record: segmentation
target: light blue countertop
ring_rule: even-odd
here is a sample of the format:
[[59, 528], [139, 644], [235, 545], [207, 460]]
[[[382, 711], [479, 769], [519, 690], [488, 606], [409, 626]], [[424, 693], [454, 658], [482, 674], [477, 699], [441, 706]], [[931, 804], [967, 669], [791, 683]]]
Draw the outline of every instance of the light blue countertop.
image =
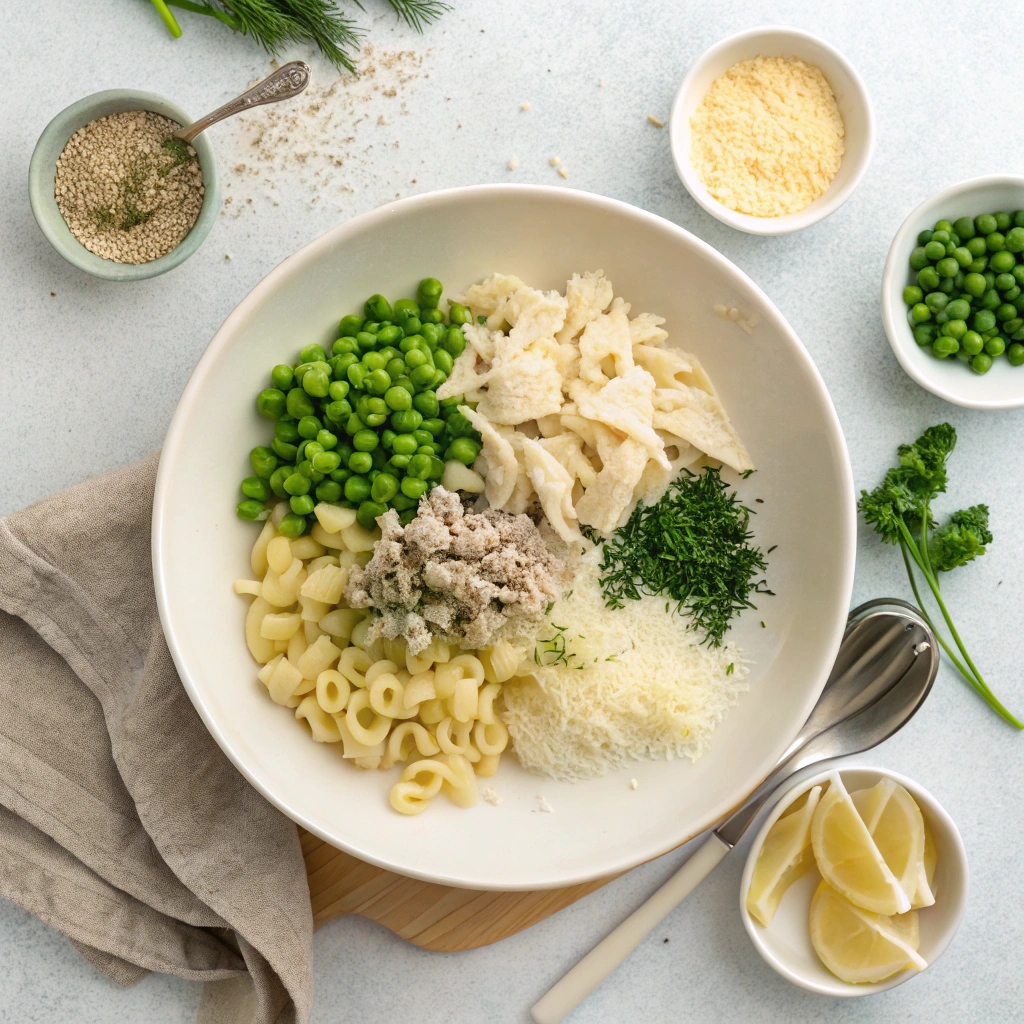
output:
[[[880, 275], [889, 242], [907, 211], [940, 187], [978, 174], [1017, 170], [1024, 162], [1019, 12], [1014, 4], [938, 8], [925, 2], [834, 4], [753, 0], [738, 4], [592, 0], [585, 4], [453, 0], [456, 8], [422, 38], [399, 26], [379, 1], [369, 0], [377, 78], [346, 87], [353, 134], [320, 201], [298, 164], [264, 175], [230, 169], [259, 166], [239, 129], [227, 123], [211, 131], [234, 200], [197, 256], [163, 278], [131, 285], [96, 281], [67, 266], [43, 239], [30, 214], [25, 178], [32, 145], [48, 119], [83, 94], [116, 86], [142, 87], [168, 95], [199, 115], [270, 70], [261, 50], [208, 20], [182, 13], [185, 37], [173, 42], [145, 0], [91, 0], [86, 4], [6, 5], [0, 50], [13, 83], [0, 110], [0, 434], [0, 513], [158, 449], [182, 387], [210, 337], [236, 303], [283, 257], [345, 218], [401, 196], [478, 182], [538, 182], [604, 193], [667, 217], [710, 242], [762, 285], [802, 338], [828, 385], [846, 433], [857, 486], [874, 486], [900, 443], [945, 418], [961, 433], [951, 469], [950, 506], [988, 502], [995, 540], [984, 560], [952, 575], [945, 587], [962, 631], [996, 691], [1011, 708], [1024, 709], [1020, 633], [1024, 556], [1018, 510], [1024, 475], [1024, 412], [986, 413], [957, 409], [921, 390], [903, 374], [886, 344], [878, 310]], [[739, 924], [737, 893], [745, 848], [740, 848], [570, 1020], [575, 1024], [696, 1021], [999, 1022], [1018, 1019], [1024, 984], [1020, 837], [1024, 831], [1024, 744], [945, 666], [927, 704], [909, 728], [865, 759], [906, 773], [936, 794], [962, 830], [972, 870], [970, 908], [952, 947], [925, 975], [883, 996], [832, 1002], [789, 985], [760, 960]], [[649, 124], [648, 113], [666, 121], [675, 90], [692, 61], [712, 43], [741, 29], [773, 22], [817, 32], [843, 52], [862, 74], [875, 105], [879, 138], [874, 160], [854, 197], [828, 220], [795, 235], [764, 239], [735, 233], [707, 215], [686, 195], [671, 165], [668, 133]], [[663, 880], [686, 855], [678, 851], [617, 881], [531, 930], [491, 947], [451, 956], [424, 952], [359, 918], [331, 922], [316, 935], [316, 1023], [521, 1024], [538, 996]], [[64, 938], [11, 904], [0, 902], [0, 1022], [193, 1022], [200, 986], [158, 975], [122, 992], [86, 963]], [[855, 599], [908, 593], [900, 558], [862, 529]], [[555, 155], [569, 172], [564, 182], [548, 162]]]

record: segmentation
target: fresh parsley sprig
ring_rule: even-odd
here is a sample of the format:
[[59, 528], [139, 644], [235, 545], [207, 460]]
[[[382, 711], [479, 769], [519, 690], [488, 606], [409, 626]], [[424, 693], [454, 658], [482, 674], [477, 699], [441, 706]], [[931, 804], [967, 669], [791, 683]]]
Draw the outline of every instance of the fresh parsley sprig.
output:
[[[913, 444], [898, 446], [899, 464], [889, 469], [880, 485], [870, 492], [862, 490], [859, 506], [866, 522], [873, 526], [884, 542], [898, 546], [901, 550], [913, 593], [923, 616], [949, 658], [967, 681], [1002, 718], [1020, 730], [1024, 724], [1003, 706], [990, 689], [968, 653], [953, 622], [941, 592], [938, 573], [951, 571], [983, 555], [993, 538], [988, 526], [988, 506], [980, 504], [955, 512], [940, 527], [931, 509], [932, 500], [947, 489], [946, 461], [956, 446], [956, 432], [952, 425], [944, 423], [928, 428]], [[921, 575], [928, 586], [956, 647], [955, 653], [928, 614], [918, 586], [917, 573]]]

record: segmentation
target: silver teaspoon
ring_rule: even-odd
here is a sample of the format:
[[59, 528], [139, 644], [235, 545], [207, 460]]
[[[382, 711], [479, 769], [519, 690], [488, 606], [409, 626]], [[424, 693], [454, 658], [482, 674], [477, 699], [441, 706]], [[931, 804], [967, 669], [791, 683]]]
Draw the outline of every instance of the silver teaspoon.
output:
[[176, 131], [171, 137], [188, 144], [199, 134], [211, 125], [251, 107], [291, 99], [305, 90], [309, 83], [311, 73], [310, 68], [304, 61], [293, 61], [283, 66], [249, 90], [191, 124]]
[[534, 1005], [530, 1011], [536, 1024], [557, 1024], [609, 976], [656, 926], [703, 881], [737, 843], [768, 797], [794, 773], [814, 763], [871, 749], [898, 731], [915, 713], [929, 692], [939, 666], [939, 652], [934, 636], [913, 607], [899, 600], [878, 600], [862, 605], [853, 611], [833, 669], [810, 718], [770, 775], [758, 786], [744, 804], [714, 830], [676, 874], [593, 949]]

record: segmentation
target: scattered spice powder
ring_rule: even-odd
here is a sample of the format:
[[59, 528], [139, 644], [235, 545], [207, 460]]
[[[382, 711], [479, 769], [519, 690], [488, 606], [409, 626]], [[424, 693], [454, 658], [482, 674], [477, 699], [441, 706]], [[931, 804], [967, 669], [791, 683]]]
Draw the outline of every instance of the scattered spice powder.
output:
[[169, 138], [180, 126], [175, 121], [150, 111], [138, 110], [109, 115], [92, 121], [72, 135], [56, 163], [55, 200], [72, 234], [90, 251], [115, 263], [138, 264], [149, 262], [172, 251], [192, 229], [202, 206], [204, 193], [203, 176], [194, 149]]

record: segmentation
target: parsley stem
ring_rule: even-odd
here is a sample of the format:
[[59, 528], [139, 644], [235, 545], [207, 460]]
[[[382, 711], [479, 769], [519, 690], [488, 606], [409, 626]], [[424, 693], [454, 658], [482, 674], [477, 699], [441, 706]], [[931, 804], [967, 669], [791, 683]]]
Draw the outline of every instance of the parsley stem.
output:
[[159, 13], [166, 27], [174, 38], [180, 38], [183, 33], [176, 19], [163, 0], [151, 0], [153, 5]]
[[[967, 673], [964, 668], [952, 655], [939, 633], [931, 626], [937, 638], [959, 669], [962, 675], [993, 709], [1009, 723], [1018, 729], [1024, 729], [1024, 724], [1005, 708], [992, 692], [970, 657], [945, 605], [938, 583], [930, 569], [930, 565], [919, 549], [909, 529], [901, 519], [898, 524], [902, 539], [915, 563], [919, 566], [954, 641], [971, 673]], [[920, 597], [914, 589], [920, 605]], [[926, 538], [926, 529], [922, 534]]]

